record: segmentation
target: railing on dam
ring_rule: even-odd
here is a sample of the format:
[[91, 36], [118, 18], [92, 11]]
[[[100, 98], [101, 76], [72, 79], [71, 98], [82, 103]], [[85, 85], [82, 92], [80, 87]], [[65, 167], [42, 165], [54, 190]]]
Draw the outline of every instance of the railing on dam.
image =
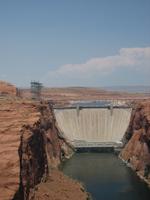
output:
[[58, 110], [63, 109], [61, 110], [70, 109], [78, 109], [76, 110], [85, 109], [89, 108], [87, 109], [100, 108], [104, 108], [111, 109], [116, 108], [121, 109], [121, 108], [125, 109], [130, 108], [133, 106], [123, 105], [125, 106], [122, 105], [118, 106], [120, 105], [116, 106], [110, 106], [112, 105], [105, 106], [107, 105], [101, 106], [103, 105], [99, 106], [95, 106], [93, 105], [91, 106], [61, 106], [57, 107], [59, 106], [54, 106], [54, 109]]
[[131, 106], [111, 106], [113, 107], [109, 106], [64, 106], [62, 107], [54, 106], [54, 109], [57, 110], [73, 109], [79, 109], [79, 110], [87, 108], [89, 109], [92, 108], [90, 109], [95, 108], [109, 108], [107, 109], [116, 108], [122, 108], [126, 109], [127, 108], [131, 108]]

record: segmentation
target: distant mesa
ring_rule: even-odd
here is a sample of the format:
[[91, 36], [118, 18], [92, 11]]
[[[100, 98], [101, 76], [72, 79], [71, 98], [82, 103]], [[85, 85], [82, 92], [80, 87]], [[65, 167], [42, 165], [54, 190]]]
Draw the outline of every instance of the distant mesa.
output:
[[0, 96], [4, 96], [7, 95], [5, 96], [9, 95], [12, 96], [16, 96], [17, 94], [17, 88], [13, 85], [4, 81], [0, 81]]

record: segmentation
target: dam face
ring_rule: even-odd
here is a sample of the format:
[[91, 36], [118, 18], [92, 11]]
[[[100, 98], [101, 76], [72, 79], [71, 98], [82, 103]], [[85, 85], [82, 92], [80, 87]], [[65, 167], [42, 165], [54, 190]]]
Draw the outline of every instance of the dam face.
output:
[[55, 109], [55, 114], [56, 120], [60, 129], [66, 138], [76, 147], [84, 147], [88, 146], [92, 147], [101, 146], [114, 146], [117, 144], [119, 144], [124, 135], [129, 123], [132, 109], [130, 108], [115, 108], [111, 109], [105, 108], [86, 108], [78, 109], [72, 108], [74, 109]]

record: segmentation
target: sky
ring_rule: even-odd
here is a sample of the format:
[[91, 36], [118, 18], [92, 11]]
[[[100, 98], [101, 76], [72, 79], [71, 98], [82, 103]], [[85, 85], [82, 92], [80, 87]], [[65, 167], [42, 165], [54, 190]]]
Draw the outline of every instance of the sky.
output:
[[19, 87], [28, 87], [31, 80], [40, 81], [46, 86], [53, 87], [76, 86], [87, 86], [96, 87], [128, 85], [150, 85], [150, 0], [24, 0], [0, 0], [0, 80], [5, 80], [17, 85]]

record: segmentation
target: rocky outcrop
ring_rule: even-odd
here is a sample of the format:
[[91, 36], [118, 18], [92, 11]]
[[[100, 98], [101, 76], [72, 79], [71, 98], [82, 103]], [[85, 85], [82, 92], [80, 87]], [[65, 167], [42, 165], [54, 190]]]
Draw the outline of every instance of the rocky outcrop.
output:
[[150, 102], [146, 101], [145, 102], [138, 104], [133, 110], [129, 126], [124, 138], [124, 141], [125, 145], [121, 153], [120, 152], [120, 157], [128, 163], [128, 165], [132, 167], [142, 179], [144, 179], [150, 186]]
[[72, 150], [60, 134], [55, 123], [55, 119], [52, 110], [48, 104], [42, 103], [25, 102], [21, 100], [10, 100], [2, 99], [0, 102], [0, 154], [1, 158], [0, 163], [0, 199], [6, 200], [15, 199], [23, 200], [34, 199], [34, 194], [35, 188], [37, 184], [46, 180], [51, 169], [57, 166], [63, 159], [71, 154]]
[[17, 91], [16, 87], [9, 83], [2, 81], [0, 81], [0, 95], [4, 95], [3, 96], [7, 95], [16, 96], [17, 95]]
[[83, 186], [78, 182], [69, 178], [70, 177], [66, 176], [60, 171], [54, 169], [50, 174], [50, 175], [47, 182], [39, 184], [37, 190], [35, 194], [35, 200], [91, 200], [90, 196], [85, 190]]

